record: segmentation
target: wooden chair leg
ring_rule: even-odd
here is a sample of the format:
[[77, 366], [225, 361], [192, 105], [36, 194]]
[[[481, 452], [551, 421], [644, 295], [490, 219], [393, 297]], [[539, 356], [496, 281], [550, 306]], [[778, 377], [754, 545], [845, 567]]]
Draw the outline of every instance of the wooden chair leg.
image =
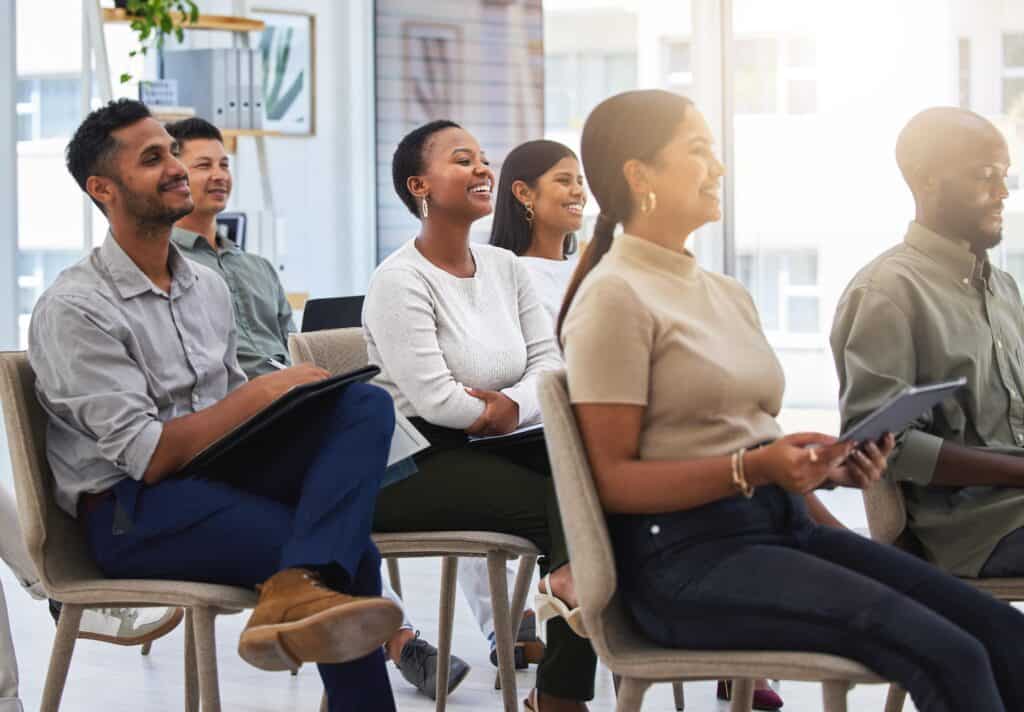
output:
[[[621, 678], [616, 686], [617, 696], [616, 712], [640, 712], [645, 694], [651, 683], [648, 681], [629, 678]], [[612, 680], [619, 679], [618, 676], [614, 676]]]
[[850, 686], [849, 681], [839, 680], [831, 680], [822, 682], [823, 704], [824, 712], [847, 712], [847, 696]]
[[[512, 627], [515, 642], [522, 622], [534, 570], [536, 566], [537, 556], [525, 556], [520, 558], [515, 584], [510, 606]], [[499, 670], [495, 675], [494, 690], [501, 690], [501, 675]]]
[[451, 644], [453, 631], [458, 562], [458, 558], [454, 556], [444, 556], [442, 560], [441, 590], [439, 616], [438, 655], [436, 673], [436, 712], [445, 712], [448, 692], [447, 686], [450, 667]]
[[185, 656], [185, 706], [186, 712], [199, 712], [199, 693], [198, 670], [193, 612], [192, 608], [187, 608], [185, 616]]
[[751, 712], [752, 708], [754, 689], [754, 681], [749, 679], [734, 679], [732, 682], [732, 694], [731, 699], [730, 712]]
[[142, 656], [147, 656], [150, 654], [152, 646], [152, 641], [148, 641], [142, 645], [140, 652]]
[[322, 694], [320, 708], [320, 712], [329, 712], [328, 700], [326, 690]]
[[83, 612], [85, 606], [63, 603], [61, 610], [40, 706], [41, 712], [57, 712], [67, 678]]
[[201, 706], [203, 712], [221, 712], [221, 706], [217, 665], [215, 635], [215, 614], [213, 610], [204, 607], [193, 609], [193, 623], [198, 671]]
[[685, 708], [685, 699], [684, 695], [683, 684], [680, 680], [672, 684], [675, 708], [678, 712], [682, 712]]
[[386, 561], [389, 579], [392, 588], [398, 596], [400, 598], [402, 598], [402, 592], [400, 572], [398, 559], [394, 558], [387, 558]]
[[902, 712], [907, 695], [906, 690], [896, 683], [892, 683], [889, 687], [884, 710], [887, 712]]
[[[517, 688], [515, 675], [514, 656], [515, 634], [512, 628], [512, 611], [510, 606], [506, 570], [506, 555], [501, 552], [488, 552], [487, 562], [495, 632], [495, 641], [504, 707], [506, 712], [518, 712]], [[516, 590], [520, 588], [519, 581], [522, 576], [517, 576]]]

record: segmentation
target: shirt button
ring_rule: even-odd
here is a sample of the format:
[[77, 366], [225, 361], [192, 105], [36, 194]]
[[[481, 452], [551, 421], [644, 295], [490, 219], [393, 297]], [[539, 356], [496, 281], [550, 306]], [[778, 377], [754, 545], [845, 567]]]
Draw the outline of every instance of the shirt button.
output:
[[964, 278], [961, 282], [965, 285], [969, 285], [970, 284], [970, 280], [968, 278]]
[[660, 526], [656, 524], [655, 524], [650, 527], [650, 532], [652, 535], [656, 535], [660, 534]]
[[1024, 434], [1018, 433], [1017, 432], [1016, 438], [1018, 443], [1024, 443]]
[[997, 340], [996, 342], [997, 348], [1001, 349], [1002, 348], [1002, 344], [1000, 340]]

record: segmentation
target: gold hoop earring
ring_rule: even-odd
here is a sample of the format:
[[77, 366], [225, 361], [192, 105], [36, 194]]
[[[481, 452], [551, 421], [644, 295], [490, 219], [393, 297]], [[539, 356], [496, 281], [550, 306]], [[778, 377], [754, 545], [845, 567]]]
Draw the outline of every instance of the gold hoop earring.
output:
[[429, 210], [428, 197], [424, 196], [421, 201], [420, 208], [420, 213], [422, 218], [424, 219], [428, 218], [429, 214]]
[[528, 225], [532, 226], [535, 218], [535, 213], [531, 203], [524, 206], [525, 210], [525, 219]]
[[656, 198], [656, 194], [652, 191], [642, 198], [640, 207], [642, 214], [648, 214], [653, 213], [656, 209], [657, 202]]

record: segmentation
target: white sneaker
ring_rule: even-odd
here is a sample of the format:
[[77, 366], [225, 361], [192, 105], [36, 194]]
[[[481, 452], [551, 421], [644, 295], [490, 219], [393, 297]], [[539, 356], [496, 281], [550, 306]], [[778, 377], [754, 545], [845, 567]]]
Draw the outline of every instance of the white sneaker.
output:
[[166, 635], [179, 625], [185, 613], [182, 608], [103, 608], [99, 609], [86, 609], [83, 613], [78, 638], [96, 640], [121, 645], [141, 645]]

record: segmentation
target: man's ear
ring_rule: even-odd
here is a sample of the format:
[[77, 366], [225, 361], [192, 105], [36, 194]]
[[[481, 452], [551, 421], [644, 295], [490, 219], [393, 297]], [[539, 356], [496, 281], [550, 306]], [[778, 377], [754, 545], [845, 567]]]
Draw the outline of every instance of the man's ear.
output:
[[103, 176], [92, 175], [88, 177], [86, 183], [86, 191], [92, 199], [108, 208], [116, 198], [116, 190], [113, 179]]
[[525, 181], [517, 180], [512, 183], [511, 190], [514, 196], [521, 204], [525, 205], [533, 203], [535, 198], [534, 193], [526, 183]]
[[429, 183], [423, 176], [412, 176], [407, 179], [407, 188], [414, 197], [421, 198], [429, 194]]

